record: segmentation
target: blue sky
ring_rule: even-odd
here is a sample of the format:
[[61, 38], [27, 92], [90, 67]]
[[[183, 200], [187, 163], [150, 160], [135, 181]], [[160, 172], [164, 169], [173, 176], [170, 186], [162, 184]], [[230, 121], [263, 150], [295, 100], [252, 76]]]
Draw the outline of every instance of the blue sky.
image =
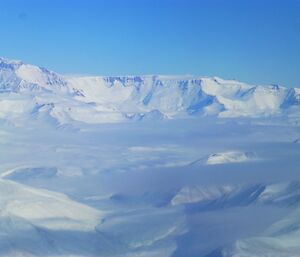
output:
[[225, 78], [234, 78], [245, 82], [262, 84], [277, 83], [289, 86], [300, 86], [300, 0], [294, 0], [100, 0], [0, 0], [1, 39], [0, 44], [0, 56], [15, 59], [21, 59], [29, 63], [40, 65], [61, 73], [76, 74], [120, 75], [137, 74], [190, 74], [204, 76], [217, 76]]

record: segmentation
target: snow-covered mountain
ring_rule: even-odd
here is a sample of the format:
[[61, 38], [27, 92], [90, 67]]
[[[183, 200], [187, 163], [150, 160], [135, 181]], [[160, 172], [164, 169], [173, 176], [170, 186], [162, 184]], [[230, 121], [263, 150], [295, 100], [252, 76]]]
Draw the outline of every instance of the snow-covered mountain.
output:
[[[0, 179], [0, 189], [1, 193], [0, 204], [1, 208], [0, 219], [1, 234], [0, 239], [1, 256], [48, 256], [49, 252], [54, 254], [68, 256], [70, 249], [70, 245], [76, 244], [79, 252], [90, 253], [97, 252], [97, 246], [95, 242], [90, 242], [83, 235], [89, 233], [98, 238], [94, 228], [101, 222], [101, 213], [97, 210], [71, 200], [66, 195], [46, 190], [32, 188], [10, 181]], [[90, 249], [88, 251], [83, 250], [85, 247]]]
[[252, 203], [262, 203], [292, 206], [294, 207], [291, 213], [278, 221], [274, 223], [259, 235], [247, 238], [239, 239], [232, 243], [214, 251], [206, 257], [237, 257], [241, 256], [246, 257], [255, 257], [274, 256], [278, 257], [289, 256], [299, 256], [299, 236], [300, 232], [299, 225], [299, 214], [300, 210], [299, 205], [299, 182], [292, 182], [288, 183], [282, 183], [270, 185], [261, 185], [259, 190], [255, 191], [255, 195], [251, 193]]
[[[292, 257], [298, 255], [300, 242], [299, 224], [300, 190], [299, 127], [286, 123], [286, 119], [271, 118], [257, 119], [236, 119], [195, 118], [207, 114], [201, 109], [195, 112], [187, 111], [191, 99], [181, 92], [177, 84], [178, 78], [155, 78], [165, 84], [156, 88], [147, 106], [141, 101], [152, 87], [145, 76], [139, 90], [132, 80], [128, 85], [115, 79], [113, 86], [104, 78], [97, 78], [99, 83], [81, 82], [92, 78], [72, 78], [55, 75], [44, 76], [45, 71], [26, 66], [22, 68], [22, 75], [18, 70], [24, 64], [13, 62], [2, 70], [2, 81], [7, 81], [0, 94], [2, 119], [0, 123], [0, 256], [39, 257], [43, 256], [78, 257], [187, 257], [209, 256], [217, 257], [258, 256]], [[159, 118], [172, 119], [153, 122], [137, 122], [91, 125], [77, 122], [112, 122], [113, 115], [120, 115], [113, 121], [139, 120], [147, 110], [147, 119]], [[216, 102], [221, 93], [229, 99], [235, 99], [224, 86], [211, 83], [209, 90], [219, 87], [220, 92], [204, 93]], [[289, 100], [292, 105], [279, 107], [279, 113], [297, 115], [297, 103]], [[202, 79], [197, 85], [189, 78], [185, 78], [189, 83], [189, 90], [205, 90], [204, 81], [213, 81], [213, 79]], [[186, 106], [169, 111], [173, 103], [180, 103]], [[21, 79], [27, 69], [36, 76]], [[57, 130], [56, 124], [72, 123]], [[50, 126], [41, 121], [52, 122], [56, 126]], [[225, 112], [220, 110], [215, 115], [220, 115]], [[171, 92], [168, 100], [166, 91]]]
[[135, 76], [113, 77], [90, 77], [64, 76], [40, 67], [27, 64], [20, 61], [14, 61], [0, 58], [0, 118], [10, 123], [17, 124], [24, 120], [33, 118], [46, 120], [58, 125], [75, 122], [94, 123], [108, 123], [132, 120], [176, 118], [182, 118], [213, 115], [220, 117], [259, 117], [286, 113], [292, 115], [299, 113], [300, 103], [300, 88], [287, 88], [275, 85], [271, 86], [254, 86], [232, 80], [225, 80], [218, 78], [203, 78], [183, 76]]

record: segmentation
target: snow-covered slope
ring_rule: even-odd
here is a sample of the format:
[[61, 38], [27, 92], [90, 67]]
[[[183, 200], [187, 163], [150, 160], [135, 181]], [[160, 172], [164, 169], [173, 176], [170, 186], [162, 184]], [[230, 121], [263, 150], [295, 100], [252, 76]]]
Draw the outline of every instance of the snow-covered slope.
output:
[[236, 163], [249, 161], [254, 158], [254, 153], [250, 152], [232, 151], [226, 151], [226, 152], [211, 154], [207, 159], [206, 163], [209, 165], [221, 164], [228, 163]]
[[88, 230], [93, 230], [101, 221], [101, 213], [98, 211], [84, 205], [75, 202], [71, 200], [65, 195], [44, 190], [30, 188], [8, 180], [4, 180], [0, 179], [0, 189], [1, 195], [0, 199], [1, 213], [1, 219], [4, 218], [17, 217], [25, 220], [38, 227], [52, 229], [79, 230], [85, 231]]
[[210, 186], [202, 187], [204, 186], [185, 187], [183, 188], [172, 198], [171, 203], [173, 205], [196, 203], [209, 201], [213, 201], [221, 198], [233, 192], [237, 188], [234, 186], [228, 185], [224, 185], [222, 186]]
[[181, 76], [135, 76], [113, 77], [72, 77], [59, 75], [46, 69], [16, 61], [0, 58], [0, 119], [16, 124], [27, 119], [40, 119], [48, 121], [57, 125], [75, 122], [94, 123], [107, 123], [133, 120], [175, 118], [185, 118], [191, 116], [215, 115], [221, 117], [238, 117], [243, 116], [257, 117], [281, 114], [285, 112], [291, 114], [299, 111], [300, 95], [299, 89], [295, 88], [288, 89], [280, 86], [254, 86], [232, 80], [223, 80], [219, 78], [204, 78]]
[[300, 231], [299, 227], [300, 223], [299, 215], [300, 213], [300, 209], [298, 208], [291, 214], [279, 221], [274, 224], [261, 235], [254, 237], [243, 239], [238, 240], [229, 246], [223, 248], [215, 251], [208, 255], [208, 257], [265, 257], [269, 256], [278, 257], [293, 257], [299, 256], [300, 248]]
[[[0, 243], [0, 256], [9, 256], [13, 257], [18, 256], [22, 257], [29, 256], [54, 256], [70, 256], [71, 251], [74, 255], [72, 256], [81, 256], [82, 252], [89, 256], [96, 256], [91, 254], [95, 251], [95, 245], [101, 242], [97, 240], [96, 226], [101, 222], [103, 215], [100, 211], [73, 201], [64, 194], [54, 192], [30, 187], [6, 180], [0, 179]], [[94, 235], [94, 241], [92, 241], [85, 235]]]
[[237, 163], [247, 162], [252, 161], [256, 159], [256, 157], [255, 153], [247, 151], [247, 152], [242, 151], [238, 150], [230, 150], [228, 151], [215, 153], [209, 154], [209, 155], [196, 160], [190, 163], [189, 165], [216, 165], [220, 164]]
[[297, 182], [279, 183], [268, 184], [266, 183], [261, 183], [246, 185], [230, 184], [215, 186], [216, 185], [208, 186], [203, 186], [183, 187], [172, 199], [170, 203], [173, 205], [189, 204], [193, 204], [196, 206], [205, 205], [214, 206], [216, 208], [224, 208], [225, 206], [229, 207], [255, 203], [256, 204], [261, 204], [282, 206], [295, 207], [300, 206], [300, 202], [299, 198], [300, 194], [300, 183], [296, 181]]
[[300, 213], [299, 202], [300, 189], [299, 182], [295, 181], [294, 182], [269, 184], [263, 185], [256, 185], [250, 190], [246, 188], [233, 192], [234, 196], [229, 195], [225, 198], [227, 202], [234, 202], [234, 204], [241, 204], [246, 202], [239, 203], [235, 200], [239, 198], [244, 201], [247, 197], [253, 199], [247, 203], [250, 204], [273, 206], [275, 205], [279, 206], [292, 207], [291, 213], [272, 224], [272, 225], [259, 235], [243, 239], [236, 240], [232, 243], [214, 251], [207, 255], [207, 257], [261, 257], [271, 256], [278, 257], [287, 256], [285, 257], [299, 256], [300, 246], [300, 231], [299, 226], [300, 222], [299, 213]]

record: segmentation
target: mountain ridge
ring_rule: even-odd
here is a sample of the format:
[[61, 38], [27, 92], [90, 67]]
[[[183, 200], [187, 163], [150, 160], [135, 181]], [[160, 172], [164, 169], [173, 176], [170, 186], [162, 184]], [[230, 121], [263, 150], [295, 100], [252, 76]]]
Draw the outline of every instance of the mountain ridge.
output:
[[[300, 88], [288, 88], [276, 85], [265, 86], [251, 85], [234, 80], [226, 80], [216, 77], [172, 76], [160, 75], [130, 76], [64, 76], [44, 68], [17, 61], [0, 58], [0, 106], [4, 111], [0, 111], [0, 119], [8, 119], [14, 123], [15, 118], [28, 116], [35, 112], [35, 118], [46, 111], [49, 118], [56, 120], [56, 124], [66, 124], [74, 122], [93, 123], [100, 123], [123, 122], [131, 120], [156, 119], [173, 119], [203, 116], [215, 116], [223, 118], [250, 117], [260, 117], [295, 114], [299, 113], [300, 103]], [[39, 106], [43, 108], [41, 113]]]

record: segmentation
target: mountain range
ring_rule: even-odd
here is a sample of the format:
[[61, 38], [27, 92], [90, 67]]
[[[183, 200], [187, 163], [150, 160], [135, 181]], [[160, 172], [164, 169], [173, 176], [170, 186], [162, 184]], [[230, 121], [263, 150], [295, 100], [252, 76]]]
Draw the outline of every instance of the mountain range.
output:
[[108, 77], [104, 76], [67, 76], [56, 73], [44, 68], [24, 63], [25, 62], [0, 58], [0, 119], [16, 124], [29, 119], [45, 120], [57, 125], [77, 123], [87, 123], [92, 124], [147, 120], [189, 118], [207, 116], [216, 116], [222, 118], [279, 116], [284, 115], [291, 117], [297, 117], [300, 112], [300, 88], [288, 88], [276, 85], [265, 86], [251, 85], [233, 80], [226, 80], [216, 77], [170, 76], [157, 75]]

